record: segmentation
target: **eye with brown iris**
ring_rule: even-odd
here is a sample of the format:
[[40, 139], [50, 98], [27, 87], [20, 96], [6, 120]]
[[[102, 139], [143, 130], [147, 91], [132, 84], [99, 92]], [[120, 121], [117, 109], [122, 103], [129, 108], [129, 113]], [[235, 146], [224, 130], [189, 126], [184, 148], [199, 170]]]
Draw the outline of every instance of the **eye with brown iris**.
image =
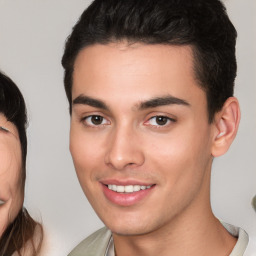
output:
[[159, 125], [165, 125], [168, 121], [170, 119], [164, 116], [156, 116], [156, 123]]
[[95, 116], [91, 116], [91, 121], [94, 125], [98, 125], [102, 124], [103, 120], [103, 117], [102, 116], [98, 116], [94, 115]]

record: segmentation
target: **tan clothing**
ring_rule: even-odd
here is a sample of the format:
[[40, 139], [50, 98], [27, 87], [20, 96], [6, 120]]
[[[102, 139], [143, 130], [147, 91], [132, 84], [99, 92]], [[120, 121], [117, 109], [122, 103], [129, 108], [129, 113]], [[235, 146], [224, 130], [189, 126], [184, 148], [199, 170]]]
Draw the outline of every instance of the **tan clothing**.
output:
[[111, 231], [105, 227], [97, 231], [88, 237], [79, 244], [68, 256], [107, 256], [106, 252], [107, 252], [108, 247], [112, 237]]
[[[104, 227], [91, 235], [80, 243], [68, 256], [115, 256], [114, 251], [114, 246], [111, 231]], [[237, 242], [230, 255], [228, 256], [256, 256], [256, 250], [251, 250], [250, 253], [247, 249], [247, 247], [249, 240], [247, 233], [243, 229], [230, 225], [231, 224], [222, 223], [225, 228], [227, 229], [229, 233], [238, 238]]]

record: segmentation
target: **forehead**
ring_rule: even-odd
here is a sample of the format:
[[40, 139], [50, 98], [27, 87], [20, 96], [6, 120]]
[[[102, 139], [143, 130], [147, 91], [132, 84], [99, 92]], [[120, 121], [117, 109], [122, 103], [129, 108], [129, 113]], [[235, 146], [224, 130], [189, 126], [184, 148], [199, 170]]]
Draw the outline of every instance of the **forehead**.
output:
[[113, 43], [105, 45], [96, 44], [85, 48], [78, 54], [74, 66], [72, 93], [73, 99], [81, 94], [89, 96], [100, 96], [104, 93], [104, 99], [112, 99], [116, 96], [125, 99], [128, 97], [143, 99], [149, 97], [161, 96], [164, 94], [170, 94], [176, 97], [189, 99], [191, 95], [199, 94], [205, 96], [194, 74], [194, 64], [192, 48], [188, 46], [153, 45], [139, 44], [129, 44], [124, 42], [122, 43]]

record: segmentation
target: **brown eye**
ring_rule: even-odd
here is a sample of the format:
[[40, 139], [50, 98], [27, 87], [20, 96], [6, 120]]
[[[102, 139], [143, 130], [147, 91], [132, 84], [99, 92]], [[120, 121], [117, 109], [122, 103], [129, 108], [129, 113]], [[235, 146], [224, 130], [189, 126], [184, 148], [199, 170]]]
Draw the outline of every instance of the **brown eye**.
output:
[[94, 115], [96, 116], [91, 116], [91, 123], [95, 125], [99, 125], [102, 124], [103, 120], [103, 117], [102, 116], [98, 116]]
[[170, 119], [164, 116], [157, 116], [155, 122], [156, 120], [157, 125], [161, 125], [160, 126], [167, 124], [167, 123], [169, 120]]
[[90, 127], [97, 126], [98, 126], [110, 124], [109, 121], [105, 118], [99, 115], [90, 115], [92, 116], [88, 116], [82, 119], [83, 123], [87, 126], [92, 126]]
[[171, 123], [177, 122], [176, 121], [176, 120], [167, 116], [163, 116], [159, 115], [160, 116], [154, 116], [149, 119], [145, 124], [148, 125], [155, 127], [167, 126]]

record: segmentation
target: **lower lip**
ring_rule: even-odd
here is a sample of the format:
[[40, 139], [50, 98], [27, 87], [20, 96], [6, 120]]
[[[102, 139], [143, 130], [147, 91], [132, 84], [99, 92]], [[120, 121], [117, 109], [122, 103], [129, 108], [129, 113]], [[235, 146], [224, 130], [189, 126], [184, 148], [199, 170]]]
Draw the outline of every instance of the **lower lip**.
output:
[[147, 189], [138, 191], [137, 192], [127, 193], [120, 193], [110, 190], [107, 186], [102, 184], [103, 190], [103, 192], [106, 198], [113, 203], [118, 205], [121, 206], [131, 206], [141, 201], [147, 197], [152, 191], [155, 187], [155, 185], [154, 185]]

